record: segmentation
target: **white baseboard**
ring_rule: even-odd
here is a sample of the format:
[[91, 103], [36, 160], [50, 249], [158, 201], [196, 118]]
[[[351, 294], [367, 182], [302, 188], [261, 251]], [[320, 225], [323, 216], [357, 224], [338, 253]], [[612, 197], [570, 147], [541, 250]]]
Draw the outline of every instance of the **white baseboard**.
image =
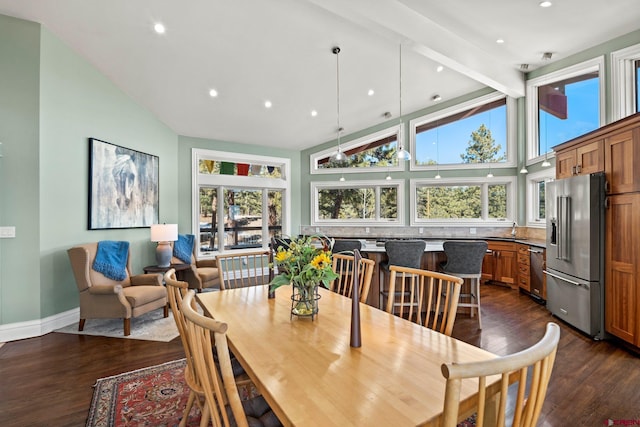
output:
[[0, 325], [0, 342], [6, 342], [35, 337], [43, 335], [70, 324], [79, 321], [79, 307], [71, 310], [41, 319], [34, 320], [9, 324]]

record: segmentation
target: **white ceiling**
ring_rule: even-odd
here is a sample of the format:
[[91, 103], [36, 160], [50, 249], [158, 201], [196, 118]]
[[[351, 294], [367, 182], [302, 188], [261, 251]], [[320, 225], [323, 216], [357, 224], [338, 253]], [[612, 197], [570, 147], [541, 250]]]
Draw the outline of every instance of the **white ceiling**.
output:
[[[529, 64], [531, 70], [640, 28], [640, 6], [637, 0], [556, 0], [550, 8], [540, 8], [537, 0], [187, 0], [0, 0], [0, 13], [38, 22], [78, 52], [128, 94], [180, 135], [293, 149], [304, 149], [335, 138], [337, 127], [336, 58], [331, 47], [340, 45], [340, 122], [345, 135], [384, 122], [383, 113], [389, 111], [397, 121], [399, 109], [399, 48], [402, 43], [402, 114], [434, 105], [431, 97], [438, 93], [445, 101], [487, 86], [513, 96], [524, 96], [524, 81], [519, 64]], [[161, 20], [168, 30], [162, 36], [153, 32], [153, 24]], [[543, 52], [553, 52], [552, 61], [542, 61]], [[218, 98], [209, 97], [211, 87], [219, 92]], [[271, 110], [263, 107], [266, 99], [273, 102]], [[435, 72], [439, 64], [446, 66], [443, 72]], [[318, 110], [318, 117], [311, 117], [310, 110]], [[366, 95], [369, 89], [376, 90], [373, 96]]]

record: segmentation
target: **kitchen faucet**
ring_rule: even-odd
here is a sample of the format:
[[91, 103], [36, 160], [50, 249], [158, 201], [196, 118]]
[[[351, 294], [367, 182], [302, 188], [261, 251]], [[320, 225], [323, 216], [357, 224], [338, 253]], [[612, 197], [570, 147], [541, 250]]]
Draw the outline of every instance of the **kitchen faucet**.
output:
[[514, 221], [513, 224], [511, 234], [514, 238], [516, 235], [516, 227], [518, 226], [517, 222]]

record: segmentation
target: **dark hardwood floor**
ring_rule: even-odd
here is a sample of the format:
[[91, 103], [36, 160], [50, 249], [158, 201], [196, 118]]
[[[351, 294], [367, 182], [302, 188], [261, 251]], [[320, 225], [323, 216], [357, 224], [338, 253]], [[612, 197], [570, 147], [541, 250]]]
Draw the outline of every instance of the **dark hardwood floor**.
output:
[[[556, 321], [562, 328], [561, 339], [552, 378], [539, 425], [560, 427], [575, 426], [602, 426], [607, 419], [640, 422], [640, 357], [611, 342], [594, 341], [552, 317], [545, 308], [519, 292], [495, 285], [482, 285], [483, 331], [477, 331], [477, 320], [461, 313], [457, 319], [453, 336], [501, 355], [518, 351], [534, 343], [543, 336], [547, 321]], [[50, 333], [41, 337], [7, 343], [0, 348], [0, 426], [84, 426], [96, 379], [184, 357], [179, 338], [167, 343]]]

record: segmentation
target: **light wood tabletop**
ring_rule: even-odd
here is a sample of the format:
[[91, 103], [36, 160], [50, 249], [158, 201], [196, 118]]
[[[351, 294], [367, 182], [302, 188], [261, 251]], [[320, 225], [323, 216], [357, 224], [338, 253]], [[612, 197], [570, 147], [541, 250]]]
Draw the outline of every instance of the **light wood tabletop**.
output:
[[[321, 288], [318, 314], [313, 321], [309, 318], [290, 318], [291, 300], [291, 286], [285, 286], [276, 290], [276, 298], [268, 299], [267, 285], [215, 292], [201, 293], [196, 296], [207, 314], [228, 324], [227, 337], [232, 350], [267, 401], [285, 426], [371, 426], [376, 425], [401, 426], [437, 425], [443, 409], [445, 381], [441, 372], [441, 363], [477, 361], [495, 358], [494, 354], [364, 304], [360, 304], [362, 347], [350, 348], [351, 299]], [[462, 399], [473, 400], [477, 392], [477, 383], [464, 385], [461, 393]]]

